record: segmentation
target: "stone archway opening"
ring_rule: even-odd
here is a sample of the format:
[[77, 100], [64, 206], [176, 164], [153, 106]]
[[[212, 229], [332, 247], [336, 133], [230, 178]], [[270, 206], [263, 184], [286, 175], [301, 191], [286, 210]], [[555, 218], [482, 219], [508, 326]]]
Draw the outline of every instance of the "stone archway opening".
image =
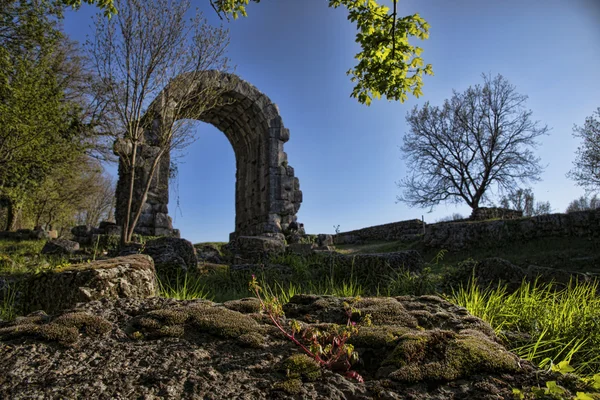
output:
[[[252, 85], [231, 74], [213, 72], [222, 83], [230, 83], [222, 94], [224, 101], [219, 105], [196, 115], [195, 119], [211, 124], [226, 135], [234, 151], [236, 163], [235, 214], [235, 229], [230, 236], [230, 240], [243, 236], [281, 236], [295, 221], [302, 199], [298, 178], [294, 174], [294, 169], [289, 165], [284, 147], [290, 136], [289, 130], [285, 128], [277, 107], [271, 100]], [[152, 181], [149, 193], [142, 207], [142, 213], [134, 232], [146, 235], [174, 235], [172, 221], [168, 214], [170, 155], [165, 154]], [[155, 118], [144, 133], [148, 143], [139, 147], [140, 162], [136, 164], [136, 176], [147, 176], [150, 163], [145, 161], [157, 152], [152, 145], [153, 127], [160, 126], [161, 121]], [[120, 164], [117, 191], [117, 201], [116, 218], [119, 225], [123, 224], [127, 201], [127, 176], [124, 165]], [[134, 198], [139, 202], [141, 198], [142, 184], [134, 182]]]
[[172, 165], [177, 169], [170, 182], [169, 189], [169, 214], [173, 219], [173, 226], [179, 229], [182, 236], [193, 243], [208, 242], [228, 242], [229, 234], [235, 230], [235, 186], [236, 164], [235, 155], [231, 145], [225, 135], [210, 124], [198, 121], [193, 121], [192, 128], [195, 133], [196, 139], [187, 147], [171, 156]]

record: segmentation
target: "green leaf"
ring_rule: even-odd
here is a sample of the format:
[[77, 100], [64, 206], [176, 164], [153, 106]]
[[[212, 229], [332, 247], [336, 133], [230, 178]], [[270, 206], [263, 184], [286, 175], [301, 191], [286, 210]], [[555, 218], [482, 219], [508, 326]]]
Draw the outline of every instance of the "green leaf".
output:
[[566, 361], [562, 361], [557, 364], [552, 365], [551, 370], [557, 372], [559, 372], [563, 374], [568, 373], [575, 371], [573, 367], [569, 365], [569, 361], [564, 360]]
[[520, 400], [524, 399], [525, 397], [524, 393], [519, 389], [515, 388], [513, 388], [512, 391], [513, 395], [515, 395], [515, 399], [516, 398]]
[[565, 389], [559, 386], [556, 382], [557, 381], [547, 381], [546, 384], [548, 390], [548, 394], [556, 394], [558, 395], [563, 394], [567, 391]]

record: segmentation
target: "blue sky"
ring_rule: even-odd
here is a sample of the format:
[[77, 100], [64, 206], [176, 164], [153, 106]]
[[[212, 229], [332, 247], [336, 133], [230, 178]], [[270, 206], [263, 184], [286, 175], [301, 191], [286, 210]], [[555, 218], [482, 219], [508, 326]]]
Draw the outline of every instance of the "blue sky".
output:
[[[430, 23], [430, 38], [419, 43], [424, 61], [432, 64], [435, 76], [424, 78], [424, 97], [403, 103], [380, 100], [367, 107], [348, 97], [353, 86], [345, 72], [355, 65], [354, 55], [360, 50], [354, 42], [356, 29], [346, 18], [345, 9], [329, 9], [327, 0], [264, 0], [248, 7], [248, 17], [227, 23], [231, 39], [228, 54], [238, 76], [254, 85], [278, 105], [286, 127], [290, 129], [291, 138], [284, 148], [299, 180], [304, 199], [298, 217], [309, 233], [333, 233], [333, 225], [339, 225], [342, 231], [424, 216], [427, 223], [456, 212], [468, 215], [471, 210], [466, 206], [440, 205], [432, 212], [395, 202], [400, 191], [395, 183], [407, 175], [399, 147], [407, 130], [405, 115], [414, 105], [422, 105], [426, 100], [436, 106], [451, 96], [453, 88], [459, 91], [482, 82], [481, 73], [501, 74], [516, 86], [518, 92], [529, 96], [527, 107], [533, 111], [533, 118], [551, 127], [549, 136], [544, 137], [537, 152], [546, 168], [541, 182], [532, 186], [537, 200], [549, 201], [556, 212], [564, 212], [569, 202], [585, 192], [565, 177], [572, 164], [579, 141], [571, 136], [573, 124], [582, 125], [600, 104], [600, 0], [519, 0], [485, 1], [478, 0], [430, 1], [404, 0], [399, 1], [399, 12], [404, 15], [417, 12]], [[234, 226], [235, 157], [229, 143], [223, 134], [208, 124], [198, 123], [198, 140], [186, 150], [179, 166], [178, 189], [171, 192], [170, 214], [183, 237], [193, 241], [226, 241]], [[80, 11], [67, 13], [63, 28], [74, 39], [84, 43], [86, 34], [91, 34], [93, 7], [84, 6]], [[195, 0], [192, 5], [201, 9], [212, 24], [221, 23], [205, 0]]]

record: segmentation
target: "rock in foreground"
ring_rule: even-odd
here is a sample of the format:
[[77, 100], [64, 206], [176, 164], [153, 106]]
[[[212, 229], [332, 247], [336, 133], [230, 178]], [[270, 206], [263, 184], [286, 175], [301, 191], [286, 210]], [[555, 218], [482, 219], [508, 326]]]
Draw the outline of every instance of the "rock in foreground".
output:
[[43, 310], [50, 313], [75, 306], [76, 303], [93, 301], [105, 298], [113, 299], [120, 298], [146, 298], [156, 296], [158, 288], [155, 271], [152, 259], [146, 255], [133, 255], [74, 265], [64, 269], [55, 271], [48, 271], [28, 277], [19, 285], [21, 293], [17, 295], [18, 307], [26, 312], [37, 310]]
[[[181, 301], [160, 298], [103, 300], [80, 304], [75, 308], [53, 316], [38, 313], [10, 323], [0, 323], [0, 398], [21, 399], [30, 398], [157, 399], [485, 399], [512, 398], [512, 387], [526, 387], [557, 379], [551, 374], [538, 375], [532, 366], [506, 351], [485, 322], [435, 296], [392, 298], [364, 298], [353, 305], [373, 317], [373, 326], [364, 328], [351, 340], [361, 359], [354, 369], [364, 377], [365, 383], [350, 380], [335, 372], [321, 369], [278, 332], [259, 311], [257, 299], [246, 299], [218, 304], [203, 300]], [[308, 325], [317, 324], [322, 328], [344, 321], [343, 299], [327, 296], [300, 295], [293, 298], [285, 307], [287, 314]]]

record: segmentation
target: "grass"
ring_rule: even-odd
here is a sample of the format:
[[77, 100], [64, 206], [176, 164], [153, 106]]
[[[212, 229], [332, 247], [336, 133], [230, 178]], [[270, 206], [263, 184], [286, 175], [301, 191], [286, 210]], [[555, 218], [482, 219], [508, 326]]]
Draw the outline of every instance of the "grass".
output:
[[415, 241], [411, 242], [395, 241], [390, 242], [378, 241], [369, 242], [360, 244], [354, 244], [334, 245], [337, 252], [344, 254], [357, 254], [380, 253], [384, 253], [408, 250], [415, 249], [420, 250], [419, 242]]
[[16, 312], [14, 306], [16, 294], [16, 291], [13, 285], [9, 285], [2, 290], [2, 295], [0, 303], [0, 321], [9, 321], [13, 320], [16, 316]]
[[521, 334], [522, 340], [513, 340], [507, 344], [509, 349], [523, 358], [527, 359], [542, 367], [567, 360], [579, 375], [591, 375], [600, 372], [600, 296], [598, 281], [588, 282], [571, 281], [566, 287], [560, 288], [554, 285], [523, 281], [519, 289], [512, 293], [508, 293], [505, 286], [482, 288], [471, 280], [467, 286], [461, 287], [455, 291], [449, 300], [466, 308], [472, 314], [490, 323], [497, 333], [506, 340], [512, 332]]
[[10, 240], [0, 240], [0, 275], [19, 275], [31, 273], [36, 273], [57, 268], [62, 268], [69, 265], [68, 258], [62, 256], [44, 255], [39, 254], [47, 241], [41, 240], [26, 240], [22, 241]]
[[212, 300], [205, 288], [205, 285], [202, 278], [198, 275], [186, 274], [182, 276], [178, 274], [174, 282], [170, 282], [164, 279], [158, 279], [160, 297], [170, 298], [178, 300], [205, 299]]
[[8, 240], [0, 240], [0, 255], [3, 254], [14, 256], [31, 256], [40, 254], [40, 253], [46, 242], [47, 241], [41, 240], [24, 240], [20, 241], [14, 240]]
[[199, 243], [193, 244], [194, 247], [198, 249], [204, 246], [209, 246], [215, 248], [219, 253], [219, 255], [223, 255], [223, 251], [222, 250], [223, 246], [227, 245], [229, 243], [225, 242], [203, 242]]

